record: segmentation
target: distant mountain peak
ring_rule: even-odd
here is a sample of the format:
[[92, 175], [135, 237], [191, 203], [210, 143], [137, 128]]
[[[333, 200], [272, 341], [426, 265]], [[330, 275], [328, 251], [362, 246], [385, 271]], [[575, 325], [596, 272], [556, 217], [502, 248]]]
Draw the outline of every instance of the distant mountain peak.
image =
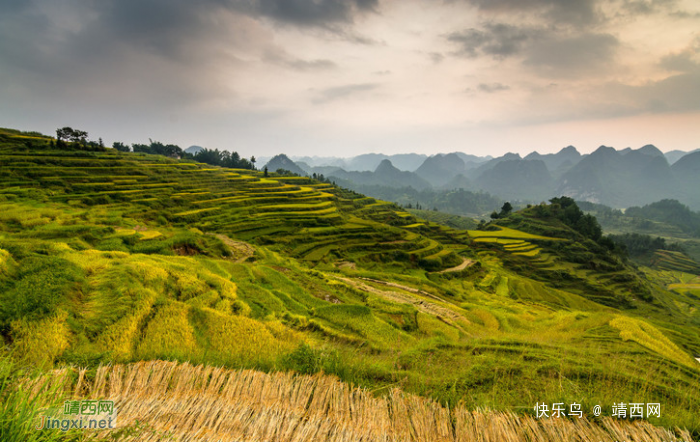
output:
[[501, 158], [504, 160], [516, 160], [522, 159], [520, 155], [517, 153], [508, 152]]
[[388, 159], [383, 159], [379, 164], [375, 170], [375, 173], [377, 173], [400, 172], [400, 170], [394, 166], [390, 160]]
[[274, 160], [278, 161], [284, 164], [285, 163], [293, 163], [295, 164], [287, 155], [282, 153], [275, 156], [271, 159], [271, 161]]
[[465, 163], [461, 157], [454, 152], [449, 154], [439, 154], [426, 158], [422, 165], [416, 170], [416, 174], [433, 185], [440, 186], [446, 184], [457, 175], [465, 172]]
[[306, 172], [288, 157], [284, 154], [278, 154], [271, 159], [266, 165], [269, 171], [273, 172], [279, 169], [283, 169], [301, 175], [306, 175]]
[[187, 153], [189, 153], [194, 155], [204, 149], [202, 146], [194, 145], [193, 145], [184, 150]]
[[601, 145], [590, 155], [601, 155], [613, 153], [617, 155], [618, 151], [612, 147]]
[[645, 154], [645, 155], [656, 156], [664, 157], [664, 154], [655, 146], [651, 144], [648, 144], [638, 149], [638, 152]]
[[558, 153], [567, 153], [574, 154], [572, 153], [578, 154], [580, 155], [579, 151], [573, 145], [569, 145], [569, 146], [562, 148]]

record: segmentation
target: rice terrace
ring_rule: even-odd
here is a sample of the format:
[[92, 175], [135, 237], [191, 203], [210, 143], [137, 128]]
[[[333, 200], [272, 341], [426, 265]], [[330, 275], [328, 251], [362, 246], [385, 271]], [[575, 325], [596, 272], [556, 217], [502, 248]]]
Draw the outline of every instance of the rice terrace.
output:
[[[700, 441], [700, 326], [698, 274], [685, 254], [661, 251], [651, 266], [636, 266], [615, 254], [574, 201], [565, 197], [518, 210], [471, 229], [458, 229], [417, 217], [401, 207], [336, 186], [330, 182], [290, 174], [213, 166], [196, 161], [58, 141], [40, 134], [0, 130], [0, 324], [4, 341], [0, 375], [0, 438], [4, 441], [44, 440], [313, 441]], [[117, 426], [111, 430], [33, 429], [38, 419], [51, 411], [66, 420], [64, 402], [113, 400]]]

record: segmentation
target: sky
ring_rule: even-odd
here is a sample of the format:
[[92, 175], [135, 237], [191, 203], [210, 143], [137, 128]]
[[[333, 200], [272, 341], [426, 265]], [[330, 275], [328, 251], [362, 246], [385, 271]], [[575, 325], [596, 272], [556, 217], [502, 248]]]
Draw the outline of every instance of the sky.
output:
[[1, 0], [0, 5], [0, 126], [55, 135], [55, 128], [66, 126], [88, 131], [90, 138], [129, 143], [160, 142], [232, 150], [245, 156], [310, 155], [347, 157], [365, 153], [433, 153], [459, 151], [476, 155], [550, 153], [572, 144], [585, 154], [604, 144], [619, 149], [654, 144], [663, 151], [700, 149], [700, 2], [694, 0], [203, 0]]

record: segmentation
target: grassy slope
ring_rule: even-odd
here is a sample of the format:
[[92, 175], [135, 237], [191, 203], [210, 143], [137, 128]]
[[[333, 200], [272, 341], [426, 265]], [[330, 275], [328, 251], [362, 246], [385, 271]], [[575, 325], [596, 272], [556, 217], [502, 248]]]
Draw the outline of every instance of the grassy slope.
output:
[[[425, 222], [386, 203], [303, 178], [265, 177], [255, 171], [227, 170], [151, 156], [105, 152], [51, 151], [40, 137], [28, 139], [0, 132], [0, 267], [2, 334], [15, 356], [48, 367], [53, 364], [170, 359], [272, 370], [326, 371], [381, 393], [395, 386], [454, 405], [530, 411], [535, 402], [579, 402], [588, 410], [599, 403], [609, 415], [613, 402], [662, 402], [662, 418], [654, 423], [700, 429], [696, 411], [700, 406], [699, 367], [690, 354], [700, 352], [698, 300], [691, 289], [668, 291], [663, 284], [684, 283], [683, 274], [637, 273], [599, 254], [563, 226], [533, 220], [500, 232], [470, 234]], [[436, 273], [461, 262], [464, 256], [477, 262], [460, 272]], [[647, 297], [646, 301], [635, 295], [638, 289]]]

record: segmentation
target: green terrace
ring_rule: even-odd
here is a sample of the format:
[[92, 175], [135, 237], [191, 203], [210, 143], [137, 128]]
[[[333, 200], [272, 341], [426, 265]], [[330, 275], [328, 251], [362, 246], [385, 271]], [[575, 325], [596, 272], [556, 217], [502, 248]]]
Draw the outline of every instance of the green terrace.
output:
[[[409, 229], [417, 220], [406, 212], [397, 214], [396, 206], [303, 177], [264, 175], [256, 171], [218, 168], [203, 164], [144, 154], [126, 154], [108, 149], [102, 152], [81, 152], [69, 150], [32, 149], [19, 152], [6, 147], [0, 150], [0, 194], [8, 200], [22, 199], [39, 191], [45, 204], [66, 204], [71, 207], [100, 207], [123, 211], [130, 217], [144, 217], [177, 226], [186, 224], [204, 231], [221, 233], [258, 243], [275, 244], [274, 248], [291, 253], [312, 265], [351, 261], [361, 265], [383, 260], [383, 253], [399, 264], [411, 268], [424, 268], [432, 271], [450, 267], [462, 261], [453, 251], [439, 243], [465, 244], [465, 234], [445, 235], [446, 228], [434, 224], [420, 229], [421, 241], [414, 241]], [[346, 229], [349, 220], [361, 221], [363, 229]], [[308, 235], [310, 229], [326, 229], [322, 236]]]
[[[50, 149], [48, 138], [20, 139], [0, 130], [0, 327], [4, 345], [23, 366], [56, 367], [87, 367], [87, 379], [98, 365], [161, 359], [207, 365], [203, 373], [216, 367], [249, 368], [271, 372], [327, 373], [383, 397], [399, 389], [434, 399], [449, 407], [484, 408], [526, 415], [536, 402], [577, 402], [589, 411], [595, 404], [609, 405], [615, 402], [664, 402], [662, 417], [649, 422], [670, 427], [687, 427], [700, 436], [700, 369], [692, 355], [700, 353], [700, 307], [697, 276], [679, 270], [685, 262], [680, 255], [659, 256], [677, 269], [632, 268], [563, 223], [522, 210], [474, 231], [475, 224], [453, 218], [415, 216], [388, 203], [307, 178], [228, 169], [162, 157], [119, 152]], [[450, 228], [433, 221], [442, 219], [466, 228]]]

